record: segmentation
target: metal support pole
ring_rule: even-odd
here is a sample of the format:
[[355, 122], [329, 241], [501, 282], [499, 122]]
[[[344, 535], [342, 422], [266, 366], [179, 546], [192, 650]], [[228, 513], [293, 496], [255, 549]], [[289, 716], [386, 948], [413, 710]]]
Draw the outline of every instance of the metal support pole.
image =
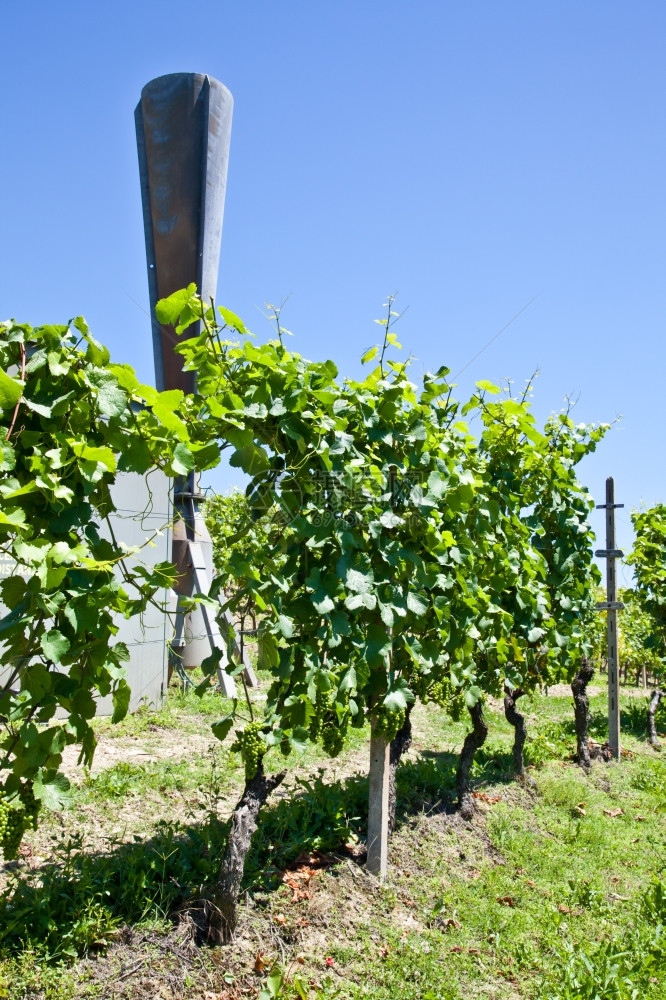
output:
[[607, 649], [608, 671], [608, 741], [610, 750], [614, 758], [619, 760], [621, 755], [620, 732], [619, 666], [618, 659], [617, 613], [623, 606], [617, 599], [616, 571], [615, 566], [616, 558], [623, 557], [623, 551], [616, 549], [615, 516], [615, 509], [623, 507], [623, 504], [616, 504], [614, 498], [614, 480], [610, 476], [606, 481], [606, 504], [598, 505], [598, 509], [606, 509], [606, 549], [596, 551], [595, 556], [607, 559], [606, 580], [606, 602], [597, 605], [598, 609], [607, 611]]

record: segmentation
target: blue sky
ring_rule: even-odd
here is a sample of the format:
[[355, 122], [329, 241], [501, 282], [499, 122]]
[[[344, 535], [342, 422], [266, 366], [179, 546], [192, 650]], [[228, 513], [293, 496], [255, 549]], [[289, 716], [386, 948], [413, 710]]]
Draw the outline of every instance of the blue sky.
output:
[[177, 71], [206, 72], [227, 84], [235, 100], [218, 300], [241, 315], [258, 336], [269, 335], [262, 306], [289, 296], [283, 322], [295, 333], [294, 348], [311, 357], [332, 356], [343, 372], [358, 373], [360, 353], [374, 341], [384, 296], [397, 290], [401, 341], [418, 358], [416, 371], [445, 363], [458, 372], [535, 294], [537, 300], [460, 376], [462, 394], [478, 379], [512, 377], [518, 386], [539, 366], [535, 405], [540, 418], [561, 407], [565, 393], [580, 397], [575, 412], [581, 421], [623, 419], [580, 471], [599, 501], [607, 475], [615, 475], [617, 498], [628, 505], [618, 518], [619, 540], [628, 548], [630, 506], [666, 499], [663, 405], [666, 236], [666, 62], [666, 4], [644, 0], [634, 5], [613, 0], [502, 0], [312, 3], [303, 0], [181, 3], [116, 0], [113, 4], [5, 0], [0, 11], [0, 209], [0, 314], [31, 322], [60, 322], [82, 312], [116, 358], [134, 364], [143, 379], [152, 379], [151, 341], [145, 313], [148, 299], [133, 114], [142, 86], [154, 76]]

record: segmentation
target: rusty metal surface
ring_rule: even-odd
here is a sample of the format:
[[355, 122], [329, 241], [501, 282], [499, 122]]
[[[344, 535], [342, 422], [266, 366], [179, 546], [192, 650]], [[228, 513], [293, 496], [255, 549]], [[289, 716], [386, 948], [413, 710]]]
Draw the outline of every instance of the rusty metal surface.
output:
[[193, 390], [193, 374], [182, 372], [182, 359], [172, 349], [178, 339], [171, 328], [160, 326], [155, 317], [155, 305], [158, 300], [194, 282], [205, 301], [215, 294], [219, 261], [233, 103], [231, 93], [218, 81], [204, 74], [180, 73], [156, 78], [144, 87], [135, 114], [142, 197], [157, 389]]

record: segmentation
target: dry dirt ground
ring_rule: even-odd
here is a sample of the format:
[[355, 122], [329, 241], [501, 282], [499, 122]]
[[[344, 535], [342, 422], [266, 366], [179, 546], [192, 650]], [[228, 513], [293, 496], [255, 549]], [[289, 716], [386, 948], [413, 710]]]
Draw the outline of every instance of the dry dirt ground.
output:
[[[90, 773], [93, 778], [103, 771], [121, 762], [138, 765], [171, 759], [174, 763], [188, 757], [206, 754], [211, 746], [219, 746], [219, 742], [212, 737], [195, 734], [184, 734], [174, 730], [155, 727], [145, 735], [119, 739], [102, 736], [98, 738], [98, 743]], [[69, 746], [64, 749], [62, 769], [73, 782], [81, 780], [81, 770], [77, 763], [80, 749], [76, 746]]]

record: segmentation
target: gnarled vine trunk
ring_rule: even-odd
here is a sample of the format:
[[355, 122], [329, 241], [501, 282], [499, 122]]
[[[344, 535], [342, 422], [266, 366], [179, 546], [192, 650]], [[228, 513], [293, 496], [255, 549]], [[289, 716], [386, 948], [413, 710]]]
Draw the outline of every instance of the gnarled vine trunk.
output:
[[510, 725], [514, 727], [513, 758], [514, 773], [517, 778], [522, 778], [525, 773], [523, 751], [527, 735], [525, 717], [516, 710], [516, 701], [525, 694], [521, 689], [511, 689], [504, 687], [504, 708], [505, 716]]
[[396, 775], [398, 766], [403, 755], [409, 750], [412, 741], [411, 704], [406, 709], [404, 723], [392, 741], [390, 747], [389, 772], [389, 804], [388, 833], [390, 837], [395, 831], [397, 798], [396, 785]]
[[261, 761], [255, 776], [246, 782], [244, 791], [232, 815], [225, 855], [220, 870], [209, 921], [209, 937], [216, 943], [230, 943], [233, 939], [238, 921], [238, 901], [246, 856], [249, 850], [252, 836], [256, 829], [259, 812], [271, 793], [285, 779], [286, 771], [266, 777]]
[[578, 672], [571, 685], [574, 701], [575, 722], [577, 745], [577, 762], [584, 768], [590, 768], [590, 753], [588, 732], [589, 716], [589, 703], [586, 689], [594, 673], [594, 669], [587, 659], [583, 658]]
[[469, 776], [475, 753], [484, 743], [488, 734], [488, 728], [483, 716], [483, 706], [480, 699], [469, 711], [473, 728], [472, 732], [468, 733], [465, 739], [459, 760], [456, 777], [459, 811], [464, 820], [470, 820], [474, 813], [474, 803], [470, 788]]
[[661, 745], [658, 738], [655, 722], [655, 714], [658, 707], [663, 696], [663, 692], [658, 689], [651, 691], [651, 698], [647, 710], [648, 736], [651, 746], [659, 749]]

